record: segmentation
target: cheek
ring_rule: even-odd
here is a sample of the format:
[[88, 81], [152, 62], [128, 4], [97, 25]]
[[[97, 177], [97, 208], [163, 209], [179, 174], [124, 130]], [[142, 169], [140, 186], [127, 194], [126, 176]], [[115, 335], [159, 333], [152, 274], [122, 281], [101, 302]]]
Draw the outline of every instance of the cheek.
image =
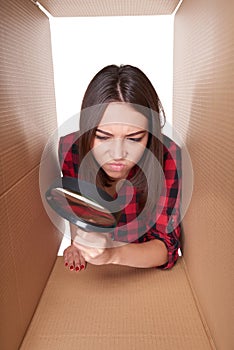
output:
[[140, 160], [144, 153], [145, 149], [145, 146], [144, 149], [141, 145], [140, 147], [138, 146], [137, 148], [136, 146], [131, 154], [130, 160], [132, 160], [132, 162], [136, 163]]
[[99, 158], [101, 157], [101, 153], [99, 148], [98, 150], [96, 147], [93, 147], [91, 151], [93, 155], [93, 156], [96, 160], [96, 162], [97, 160], [99, 164]]
[[97, 162], [101, 165], [107, 161], [108, 147], [107, 145], [103, 144], [99, 144], [98, 142], [94, 142], [93, 146], [91, 150], [92, 153], [94, 158], [95, 158]]

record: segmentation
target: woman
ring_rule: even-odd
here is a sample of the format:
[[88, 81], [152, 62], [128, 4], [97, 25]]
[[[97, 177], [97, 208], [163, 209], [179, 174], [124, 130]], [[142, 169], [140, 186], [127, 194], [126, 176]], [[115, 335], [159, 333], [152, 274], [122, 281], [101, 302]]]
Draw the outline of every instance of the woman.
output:
[[[107, 234], [101, 236], [94, 233], [87, 233], [72, 226], [72, 244], [64, 252], [64, 264], [71, 270], [79, 271], [85, 268], [87, 262], [98, 265], [111, 263], [142, 268], [157, 267], [167, 269], [173, 267], [177, 260], [181, 228], [180, 223], [181, 168], [180, 149], [172, 140], [161, 134], [161, 127], [160, 115], [165, 118], [163, 108], [156, 92], [150, 81], [140, 69], [129, 65], [116, 66], [111, 64], [98, 72], [90, 83], [85, 93], [81, 107], [80, 126], [80, 133], [73, 133], [60, 138], [59, 155], [63, 176], [80, 177], [95, 183], [115, 198], [120, 196], [126, 204], [122, 211], [116, 230], [112, 236]], [[91, 247], [88, 242], [95, 239], [105, 241], [101, 247]], [[114, 241], [127, 243], [118, 245], [110, 244]]]

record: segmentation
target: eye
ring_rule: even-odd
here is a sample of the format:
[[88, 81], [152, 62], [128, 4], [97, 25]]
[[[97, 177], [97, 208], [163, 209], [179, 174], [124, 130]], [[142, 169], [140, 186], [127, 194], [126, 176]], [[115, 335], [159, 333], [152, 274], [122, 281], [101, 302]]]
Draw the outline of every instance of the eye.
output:
[[128, 140], [135, 142], [139, 142], [144, 138], [142, 137], [138, 138], [128, 138]]
[[96, 139], [103, 141], [110, 139], [108, 138], [110, 137], [106, 136], [95, 135]]

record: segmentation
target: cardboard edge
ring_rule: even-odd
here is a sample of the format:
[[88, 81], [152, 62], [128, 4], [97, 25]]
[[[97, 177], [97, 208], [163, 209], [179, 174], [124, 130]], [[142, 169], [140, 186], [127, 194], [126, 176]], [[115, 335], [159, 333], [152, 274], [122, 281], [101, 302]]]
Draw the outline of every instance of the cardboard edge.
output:
[[214, 342], [211, 332], [209, 328], [201, 307], [200, 303], [196, 294], [190, 278], [189, 275], [185, 260], [182, 255], [182, 257], [181, 258], [184, 271], [191, 293], [193, 297], [194, 301], [196, 307], [202, 323], [206, 334], [210, 344], [212, 350], [217, 350], [217, 348]]

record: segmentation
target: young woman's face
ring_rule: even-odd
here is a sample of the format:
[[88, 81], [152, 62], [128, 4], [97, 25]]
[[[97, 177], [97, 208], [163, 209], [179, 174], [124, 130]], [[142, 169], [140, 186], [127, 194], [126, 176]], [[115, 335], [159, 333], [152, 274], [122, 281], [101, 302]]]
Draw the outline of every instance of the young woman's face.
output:
[[103, 116], [99, 125], [98, 125], [92, 148], [93, 155], [106, 174], [112, 178], [118, 180], [126, 178], [131, 169], [141, 158], [145, 150], [148, 139], [148, 122], [145, 116], [131, 107], [129, 104], [120, 102], [114, 102], [109, 104]]

